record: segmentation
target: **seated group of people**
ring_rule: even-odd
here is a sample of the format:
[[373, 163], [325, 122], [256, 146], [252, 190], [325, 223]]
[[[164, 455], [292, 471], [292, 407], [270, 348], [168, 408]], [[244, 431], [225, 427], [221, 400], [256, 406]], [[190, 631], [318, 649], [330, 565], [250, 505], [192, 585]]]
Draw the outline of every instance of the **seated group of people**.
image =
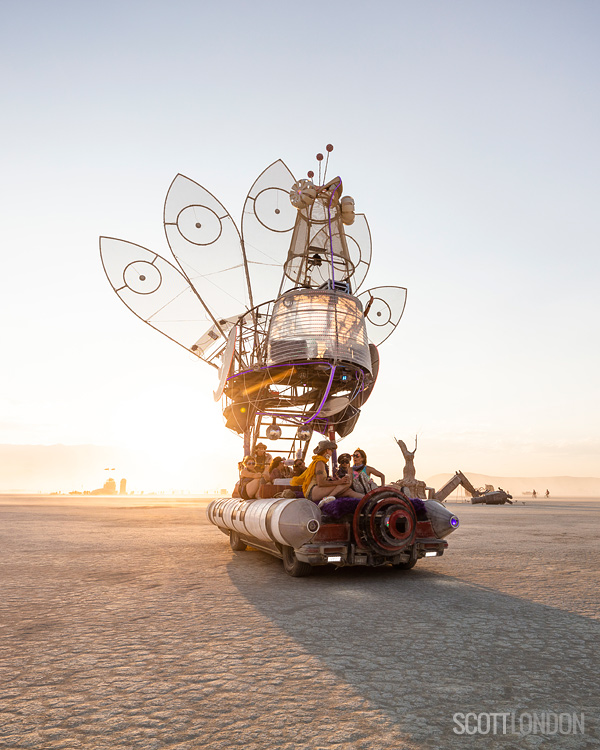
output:
[[239, 465], [240, 477], [237, 489], [241, 497], [248, 500], [256, 498], [261, 484], [273, 483], [275, 479], [290, 479], [303, 473], [306, 467], [302, 458], [296, 459], [290, 467], [281, 456], [273, 458], [266, 450], [266, 444], [258, 443], [253, 454], [245, 457]]
[[357, 448], [352, 455], [345, 453], [340, 455], [331, 477], [328, 464], [337, 444], [328, 440], [321, 440], [314, 449], [313, 459], [307, 468], [302, 458], [297, 458], [290, 468], [281, 457], [272, 458], [263, 443], [258, 443], [252, 456], [246, 456], [240, 465], [239, 495], [248, 501], [257, 497], [261, 484], [276, 480], [289, 478], [292, 487], [301, 487], [304, 497], [316, 503], [327, 497], [341, 497], [360, 498], [377, 486], [371, 477], [378, 477], [384, 486], [385, 478], [383, 473], [368, 465], [365, 451]]

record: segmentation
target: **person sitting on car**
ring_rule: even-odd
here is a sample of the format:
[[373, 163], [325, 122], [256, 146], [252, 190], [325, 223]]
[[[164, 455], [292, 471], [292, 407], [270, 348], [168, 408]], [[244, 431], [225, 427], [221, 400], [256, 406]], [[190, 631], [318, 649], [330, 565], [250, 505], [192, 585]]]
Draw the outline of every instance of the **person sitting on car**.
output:
[[306, 466], [303, 458], [298, 458], [294, 460], [292, 470], [292, 476], [296, 477], [301, 475], [306, 469]]
[[312, 452], [315, 454], [311, 463], [301, 475], [291, 479], [292, 486], [302, 485], [304, 497], [316, 503], [328, 496], [335, 497], [339, 496], [361, 498], [364, 493], [354, 492], [351, 488], [352, 476], [341, 478], [330, 478], [328, 474], [328, 461], [337, 446], [335, 442], [327, 440], [321, 440]]
[[357, 448], [352, 455], [353, 461], [351, 468], [351, 472], [353, 476], [353, 488], [357, 491], [362, 491], [366, 493], [377, 487], [376, 483], [371, 479], [372, 475], [380, 478], [382, 487], [385, 483], [385, 475], [371, 466], [367, 465], [367, 457], [364, 450]]
[[347, 476], [350, 470], [351, 456], [347, 453], [342, 453], [338, 458], [338, 466], [336, 470], [336, 475], [340, 478]]
[[256, 463], [256, 471], [262, 472], [268, 467], [271, 462], [273, 458], [271, 454], [266, 452], [267, 446], [262, 443], [257, 443], [254, 449], [252, 456]]
[[274, 479], [283, 479], [288, 477], [287, 467], [285, 465], [284, 460], [281, 456], [276, 456], [271, 462], [268, 469], [269, 477], [269, 481], [272, 483]]
[[240, 472], [239, 491], [242, 498], [246, 500], [255, 499], [261, 483], [261, 479], [268, 480], [268, 473], [266, 470], [262, 472], [256, 470], [256, 462], [253, 456], [246, 456], [243, 460], [243, 467]]

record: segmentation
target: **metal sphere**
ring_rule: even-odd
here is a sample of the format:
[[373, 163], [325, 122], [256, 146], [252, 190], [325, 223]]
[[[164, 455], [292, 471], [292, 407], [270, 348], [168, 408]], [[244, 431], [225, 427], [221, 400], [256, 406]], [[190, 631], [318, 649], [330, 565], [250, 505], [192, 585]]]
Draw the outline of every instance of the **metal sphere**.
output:
[[275, 424], [272, 424], [267, 427], [266, 431], [266, 435], [267, 439], [272, 440], [276, 440], [280, 438], [282, 433], [281, 427]]
[[303, 441], [309, 440], [312, 435], [312, 429], [307, 426], [303, 426], [298, 428], [296, 435], [298, 440]]

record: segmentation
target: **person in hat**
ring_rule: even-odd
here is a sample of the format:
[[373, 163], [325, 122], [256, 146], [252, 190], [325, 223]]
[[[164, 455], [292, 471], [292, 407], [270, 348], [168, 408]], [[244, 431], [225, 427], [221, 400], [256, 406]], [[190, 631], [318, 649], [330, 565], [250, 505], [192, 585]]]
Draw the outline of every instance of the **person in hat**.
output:
[[338, 466], [335, 471], [338, 478], [342, 478], [348, 475], [350, 471], [350, 464], [352, 459], [349, 453], [342, 453], [338, 458]]
[[364, 496], [351, 489], [352, 477], [334, 478], [329, 478], [327, 464], [333, 452], [337, 447], [335, 442], [327, 440], [321, 440], [313, 450], [314, 456], [312, 462], [300, 476], [291, 478], [292, 486], [302, 485], [304, 497], [316, 503], [328, 496], [336, 497], [340, 496], [358, 498]]
[[267, 446], [262, 443], [256, 443], [252, 456], [256, 463], [256, 471], [262, 473], [268, 468], [273, 458], [271, 454], [267, 453]]
[[292, 475], [295, 477], [299, 476], [306, 470], [306, 466], [303, 458], [296, 458], [293, 463], [292, 471]]

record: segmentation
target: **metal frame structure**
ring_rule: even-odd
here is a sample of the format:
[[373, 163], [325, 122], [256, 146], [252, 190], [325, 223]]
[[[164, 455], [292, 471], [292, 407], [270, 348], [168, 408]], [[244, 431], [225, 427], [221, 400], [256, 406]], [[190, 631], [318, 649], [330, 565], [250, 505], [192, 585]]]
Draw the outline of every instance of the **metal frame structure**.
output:
[[[407, 291], [401, 287], [379, 287], [359, 293], [371, 264], [371, 235], [365, 215], [354, 213], [354, 200], [342, 194], [342, 182], [339, 176], [319, 187], [306, 178], [298, 181], [280, 159], [261, 172], [247, 194], [242, 212], [241, 231], [219, 200], [202, 186], [179, 173], [173, 180], [166, 195], [163, 214], [164, 229], [173, 260], [125, 240], [101, 236], [100, 249], [103, 267], [114, 292], [135, 315], [206, 363], [220, 370], [221, 386], [214, 395], [222, 400], [227, 426], [244, 436], [244, 453], [250, 453], [258, 439], [279, 434], [290, 445], [288, 454], [306, 453], [313, 429], [325, 434], [349, 434], [376, 381], [378, 357], [376, 347], [394, 331], [404, 311]], [[322, 299], [335, 313], [345, 300], [352, 299], [366, 332], [360, 356], [350, 347], [347, 351], [317, 342], [313, 356], [297, 356], [270, 363], [271, 342], [270, 332], [280, 299], [309, 290], [316, 300]], [[338, 335], [324, 328], [321, 339]]]

